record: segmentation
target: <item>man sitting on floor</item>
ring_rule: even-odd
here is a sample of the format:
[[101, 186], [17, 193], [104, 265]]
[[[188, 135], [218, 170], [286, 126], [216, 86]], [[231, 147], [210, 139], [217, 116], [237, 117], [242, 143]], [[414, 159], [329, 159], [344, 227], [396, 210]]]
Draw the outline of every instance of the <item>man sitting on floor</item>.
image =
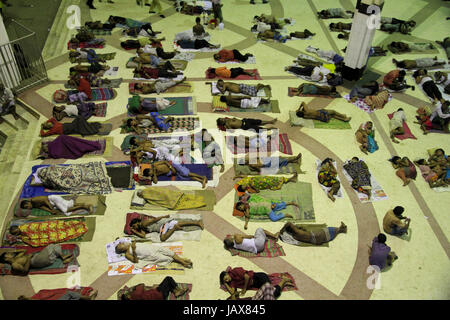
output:
[[224, 245], [227, 250], [234, 248], [235, 249], [244, 251], [256, 254], [260, 252], [264, 251], [266, 241], [269, 237], [277, 241], [280, 233], [273, 234], [268, 231], [261, 228], [258, 228], [253, 236], [244, 234], [236, 234], [227, 236], [224, 240]]
[[395, 139], [395, 135], [400, 135], [404, 134], [403, 122], [406, 121], [406, 117], [404, 113], [402, 108], [399, 108], [395, 113], [394, 111], [392, 118], [391, 118], [389, 123], [390, 131], [390, 136], [391, 140], [395, 143], [400, 143]]
[[68, 216], [75, 211], [78, 210], [84, 209], [90, 213], [93, 213], [93, 206], [81, 204], [75, 205], [74, 200], [66, 200], [62, 197], [58, 195], [50, 195], [48, 196], [40, 196], [34, 197], [28, 200], [22, 200], [20, 204], [20, 208], [30, 210], [34, 208], [40, 209], [48, 212], [52, 214], [57, 214], [61, 212]]
[[[404, 217], [402, 215], [404, 208], [400, 206], [396, 206], [393, 210], [389, 210], [386, 214], [383, 220], [383, 228], [385, 232], [391, 235], [401, 236], [405, 234], [408, 234], [408, 230], [410, 222], [410, 218]], [[400, 220], [404, 220], [407, 222], [404, 223]]]
[[229, 106], [237, 108], [246, 109], [255, 109], [259, 107], [260, 105], [269, 104], [271, 100], [261, 98], [261, 97], [239, 96], [232, 96], [228, 95], [230, 96], [222, 96], [220, 97], [220, 101], [225, 103]]
[[[19, 119], [19, 115], [16, 113], [15, 98], [13, 93], [11, 89], [7, 88], [1, 83], [0, 84], [0, 116], [2, 116], [8, 114], [12, 114], [15, 120]], [[2, 118], [0, 121], [3, 122]]]
[[386, 245], [386, 235], [381, 233], [373, 239], [372, 243], [372, 247], [369, 247], [369, 261], [370, 265], [378, 267], [380, 271], [385, 269], [386, 265], [391, 266], [394, 260], [398, 259], [398, 256], [393, 252], [392, 252], [390, 247]]
[[297, 108], [296, 114], [298, 117], [308, 119], [313, 119], [318, 120], [324, 122], [328, 122], [333, 118], [341, 121], [348, 122], [352, 119], [349, 117], [343, 114], [341, 114], [333, 110], [322, 109], [318, 110], [309, 110], [306, 105], [303, 101], [298, 109]]

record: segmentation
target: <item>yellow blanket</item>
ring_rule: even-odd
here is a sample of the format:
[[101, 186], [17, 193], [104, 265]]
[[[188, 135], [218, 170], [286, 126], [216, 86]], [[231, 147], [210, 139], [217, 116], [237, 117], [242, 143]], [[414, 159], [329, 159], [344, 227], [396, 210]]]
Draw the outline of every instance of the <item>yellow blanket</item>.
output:
[[142, 196], [149, 204], [158, 206], [166, 208], [172, 210], [183, 210], [199, 208], [207, 205], [206, 204], [203, 197], [193, 194], [187, 194], [183, 192], [173, 190], [159, 187], [148, 187], [142, 191]]

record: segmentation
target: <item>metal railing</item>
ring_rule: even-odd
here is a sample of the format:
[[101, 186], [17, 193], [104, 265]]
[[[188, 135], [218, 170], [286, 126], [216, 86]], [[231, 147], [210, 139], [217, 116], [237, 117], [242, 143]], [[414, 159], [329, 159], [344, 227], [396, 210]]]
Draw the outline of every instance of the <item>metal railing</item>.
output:
[[[0, 45], [0, 82], [13, 89], [16, 93], [20, 93], [32, 87], [48, 81], [48, 77], [44, 62], [41, 53], [37, 47], [36, 33], [13, 19], [8, 29], [8, 33], [10, 40], [8, 43]], [[10, 39], [14, 36], [14, 40]]]

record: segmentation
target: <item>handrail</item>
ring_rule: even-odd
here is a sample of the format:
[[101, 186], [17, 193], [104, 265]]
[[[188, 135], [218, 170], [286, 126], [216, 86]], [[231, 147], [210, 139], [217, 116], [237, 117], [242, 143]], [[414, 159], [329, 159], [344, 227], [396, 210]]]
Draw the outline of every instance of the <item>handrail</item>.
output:
[[12, 21], [19, 25], [30, 32], [32, 33], [30, 34], [35, 34], [35, 32], [30, 29], [29, 29], [25, 26], [20, 23], [14, 19], [11, 19], [11, 21]]

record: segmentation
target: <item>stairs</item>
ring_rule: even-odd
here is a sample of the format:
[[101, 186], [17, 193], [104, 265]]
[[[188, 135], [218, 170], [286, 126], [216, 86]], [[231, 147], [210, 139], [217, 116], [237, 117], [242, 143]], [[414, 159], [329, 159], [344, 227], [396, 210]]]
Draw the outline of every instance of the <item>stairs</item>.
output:
[[19, 99], [18, 103], [16, 103], [16, 111], [20, 117], [17, 121], [10, 115], [3, 116], [4, 121], [0, 125], [0, 136], [5, 141], [0, 152], [0, 224], [3, 225], [12, 201], [16, 195], [15, 191], [20, 181], [20, 177], [25, 163], [29, 160], [29, 154], [37, 137], [39, 122], [39, 114]]

